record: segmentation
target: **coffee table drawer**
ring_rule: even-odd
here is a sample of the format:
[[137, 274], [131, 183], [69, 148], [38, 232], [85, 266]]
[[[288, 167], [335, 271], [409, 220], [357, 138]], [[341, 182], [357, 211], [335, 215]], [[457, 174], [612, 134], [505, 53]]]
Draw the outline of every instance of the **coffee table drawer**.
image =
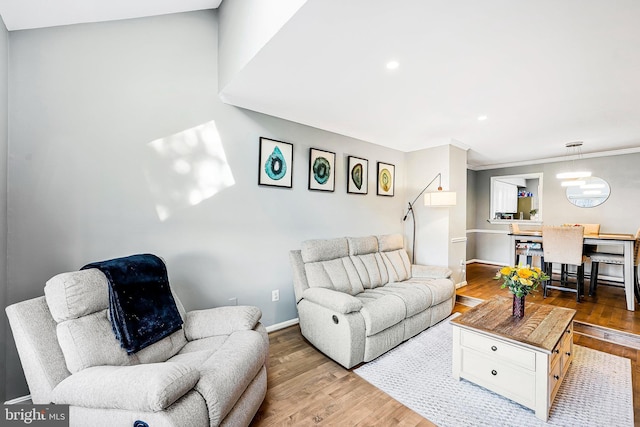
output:
[[508, 362], [535, 372], [535, 353], [529, 350], [505, 342], [500, 340], [466, 330], [461, 330], [461, 345], [485, 354], [498, 361]]
[[525, 370], [471, 349], [466, 348], [462, 348], [461, 361], [461, 376], [475, 383], [485, 387], [526, 406], [533, 404], [535, 401], [535, 372]]

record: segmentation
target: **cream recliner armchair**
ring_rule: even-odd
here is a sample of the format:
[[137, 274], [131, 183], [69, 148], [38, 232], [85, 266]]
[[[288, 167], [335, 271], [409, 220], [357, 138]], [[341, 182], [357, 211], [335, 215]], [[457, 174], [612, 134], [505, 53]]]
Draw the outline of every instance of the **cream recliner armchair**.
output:
[[11, 305], [6, 310], [34, 404], [70, 404], [70, 425], [115, 426], [132, 426], [139, 420], [150, 426], [187, 426], [248, 425], [264, 400], [267, 385], [268, 337], [264, 326], [260, 323], [261, 313], [257, 307], [234, 306], [187, 312], [173, 295], [184, 323], [181, 329], [136, 353], [129, 354], [121, 348], [112, 331], [108, 311], [109, 299], [107, 278], [97, 268], [58, 274], [47, 282], [44, 296]]

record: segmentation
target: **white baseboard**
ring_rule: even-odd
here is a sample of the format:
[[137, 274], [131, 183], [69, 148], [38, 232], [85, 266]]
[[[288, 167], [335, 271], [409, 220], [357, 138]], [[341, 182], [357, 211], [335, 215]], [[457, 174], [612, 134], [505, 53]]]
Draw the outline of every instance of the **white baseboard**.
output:
[[29, 401], [31, 401], [31, 395], [29, 394], [30, 395], [23, 396], [9, 400], [9, 401], [4, 402], [5, 405], [13, 405], [23, 403]]
[[504, 262], [492, 261], [476, 259], [472, 259], [472, 260], [467, 261], [467, 264], [476, 263], [480, 263], [485, 264], [502, 266], [509, 265], [509, 263], [508, 262]]
[[465, 279], [465, 281], [460, 282], [455, 285], [455, 289], [458, 289], [467, 285], [468, 285], [468, 283]]
[[266, 327], [266, 329], [268, 333], [276, 331], [299, 323], [299, 318], [295, 318], [293, 319]]

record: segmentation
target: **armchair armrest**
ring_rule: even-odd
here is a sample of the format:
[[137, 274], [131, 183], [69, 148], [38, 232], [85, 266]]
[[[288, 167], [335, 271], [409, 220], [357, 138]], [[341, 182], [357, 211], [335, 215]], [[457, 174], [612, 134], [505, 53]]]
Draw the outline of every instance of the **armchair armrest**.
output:
[[346, 314], [359, 311], [363, 307], [362, 302], [353, 296], [345, 293], [325, 288], [307, 288], [302, 294], [302, 298], [332, 310], [339, 313]]
[[219, 335], [228, 335], [236, 331], [251, 330], [256, 326], [261, 318], [262, 314], [258, 307], [250, 306], [225, 306], [208, 309], [191, 311], [186, 314], [186, 319], [184, 325], [185, 334], [188, 341]]
[[53, 403], [95, 408], [152, 411], [164, 410], [194, 387], [200, 376], [198, 370], [181, 364], [169, 362], [127, 366], [98, 366], [85, 369], [68, 377], [62, 381], [53, 389], [52, 396]]
[[428, 278], [432, 279], [447, 278], [451, 277], [452, 271], [445, 267], [438, 266], [416, 265], [412, 265], [412, 278]]

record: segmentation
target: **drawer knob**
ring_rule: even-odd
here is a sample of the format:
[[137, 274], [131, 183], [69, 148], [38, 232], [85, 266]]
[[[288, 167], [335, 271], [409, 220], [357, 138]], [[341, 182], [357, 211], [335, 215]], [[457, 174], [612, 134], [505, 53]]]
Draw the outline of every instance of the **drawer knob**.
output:
[[566, 352], [567, 357], [568, 356], [571, 356], [571, 352]]
[[570, 329], [569, 329], [565, 331], [568, 335], [569, 334], [571, 333]]
[[497, 351], [497, 347], [494, 345], [495, 346], [491, 346], [491, 350], [493, 351]]
[[559, 354], [559, 349], [556, 349], [553, 351], [555, 354]]
[[491, 373], [492, 375], [496, 376], [497, 375], [497, 371], [496, 370], [492, 370]]
[[559, 380], [560, 376], [559, 378], [559, 375], [555, 375], [553, 376], [555, 380]]

